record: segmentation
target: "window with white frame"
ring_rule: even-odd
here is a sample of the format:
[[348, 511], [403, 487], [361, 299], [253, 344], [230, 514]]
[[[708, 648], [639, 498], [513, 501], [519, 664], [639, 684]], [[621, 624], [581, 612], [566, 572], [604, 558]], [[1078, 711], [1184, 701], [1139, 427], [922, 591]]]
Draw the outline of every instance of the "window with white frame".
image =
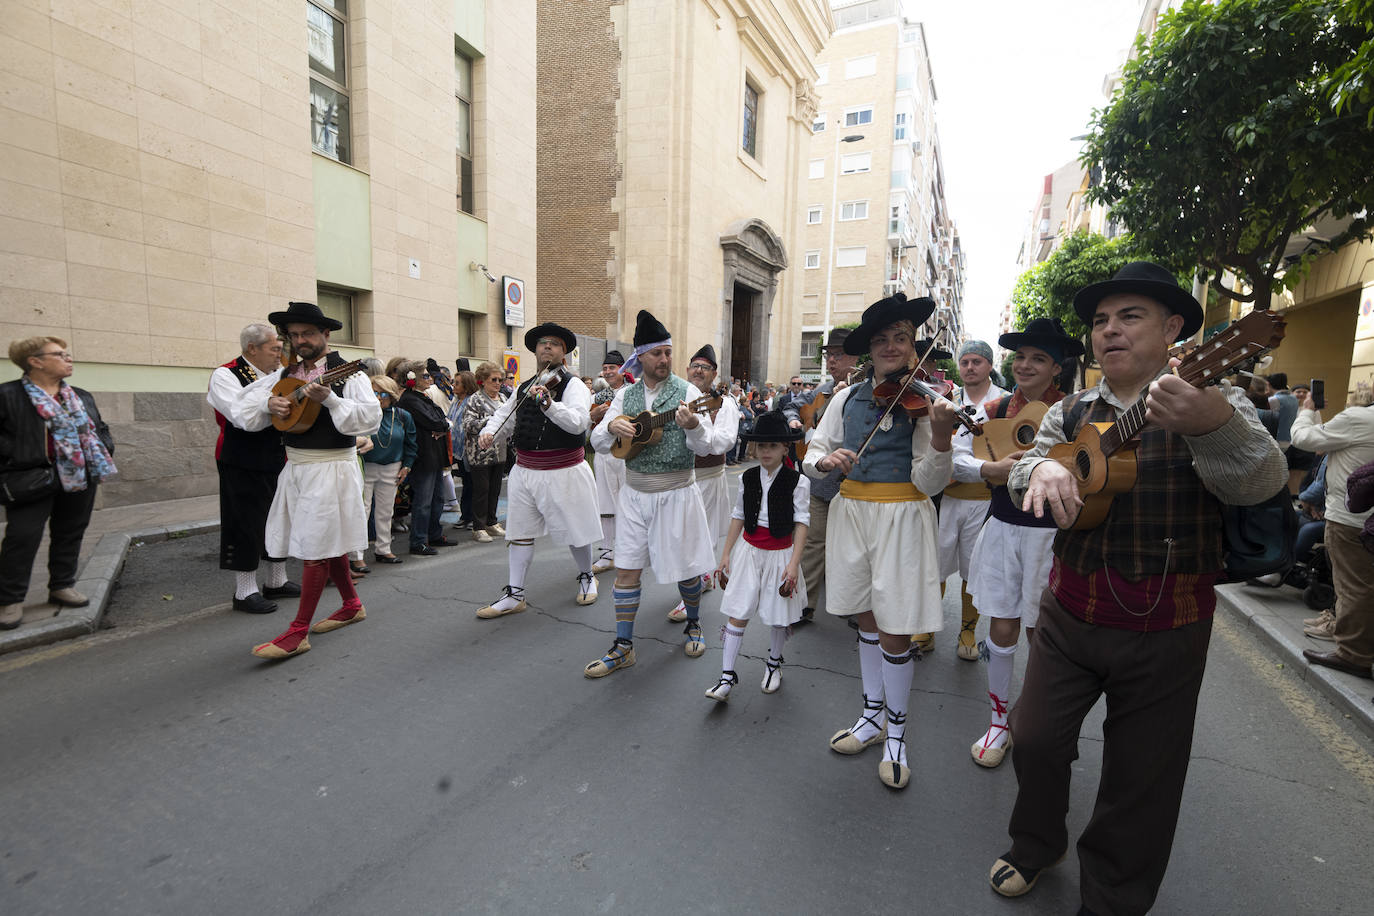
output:
[[868, 214], [868, 200], [855, 200], [841, 203], [840, 221], [862, 220], [867, 218]]
[[825, 160], [823, 159], [813, 159], [809, 161], [809, 179], [816, 179], [823, 178], [825, 173]]
[[845, 80], [872, 76], [876, 74], [876, 68], [877, 58], [876, 54], [872, 54], [846, 60], [845, 65]]
[[818, 112], [814, 118], [812, 128], [814, 133], [824, 132], [826, 129], [826, 112]]
[[853, 247], [841, 247], [836, 250], [835, 267], [858, 267], [866, 265], [866, 246], [857, 246]]
[[841, 174], [851, 174], [866, 173], [871, 171], [872, 152], [867, 152], [842, 155], [841, 162]]
[[350, 109], [347, 76], [347, 0], [307, 0], [308, 56], [311, 74], [309, 81], [312, 127], [312, 146], [317, 152], [345, 163], [351, 162]]
[[804, 261], [805, 269], [818, 269], [820, 266], [820, 250], [810, 250], [805, 252], [805, 257]]
[[817, 75], [816, 85], [824, 85], [828, 83], [829, 67], [831, 66], [828, 64], [818, 64], [816, 68], [818, 76]]
[[806, 224], [811, 225], [821, 224], [823, 216], [823, 207], [820, 205], [808, 206]]
[[819, 348], [820, 340], [818, 335], [804, 335], [801, 342], [800, 360], [804, 362], [815, 362], [819, 360], [820, 354]]
[[846, 109], [844, 123], [846, 127], [854, 127], [866, 125], [872, 123], [874, 110], [872, 105]]
[[894, 138], [895, 141], [901, 141], [906, 139], [907, 129], [907, 114], [904, 112], [900, 112], [895, 115]]

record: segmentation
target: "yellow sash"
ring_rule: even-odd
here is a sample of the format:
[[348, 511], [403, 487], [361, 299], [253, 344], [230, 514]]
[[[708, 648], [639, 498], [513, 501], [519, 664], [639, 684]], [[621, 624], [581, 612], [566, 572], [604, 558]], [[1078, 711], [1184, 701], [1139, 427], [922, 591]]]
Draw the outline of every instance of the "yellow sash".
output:
[[948, 484], [943, 491], [944, 495], [953, 498], [974, 501], [986, 501], [990, 499], [991, 490], [984, 482], [962, 482]]
[[895, 502], [924, 500], [928, 497], [909, 482], [867, 482], [845, 479], [840, 484], [839, 495], [856, 500], [876, 502]]

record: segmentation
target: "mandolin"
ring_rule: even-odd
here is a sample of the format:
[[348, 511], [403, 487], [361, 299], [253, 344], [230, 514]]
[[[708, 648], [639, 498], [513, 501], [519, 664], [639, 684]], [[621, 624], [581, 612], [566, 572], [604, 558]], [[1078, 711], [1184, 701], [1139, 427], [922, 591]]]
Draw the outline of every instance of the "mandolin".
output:
[[[291, 413], [285, 417], [273, 416], [272, 421], [275, 428], [281, 432], [302, 433], [310, 429], [318, 417], [322, 405], [306, 396], [305, 391], [308, 382], [292, 376], [284, 376], [273, 385], [273, 396], [289, 398], [292, 402]], [[362, 370], [362, 360], [354, 360], [327, 371], [314, 381], [323, 386], [328, 387]]]
[[1050, 405], [1038, 400], [1024, 405], [1015, 417], [994, 418], [982, 422], [984, 436], [972, 438], [972, 452], [975, 457], [983, 461], [998, 462], [1015, 452], [1029, 450], [1033, 445], [1041, 422], [1048, 411]]
[[[632, 438], [617, 437], [611, 448], [612, 455], [623, 460], [633, 458], [646, 448], [662, 441], [663, 427], [673, 420], [677, 407], [656, 414], [646, 409], [633, 418], [625, 414], [620, 417], [635, 425], [635, 432]], [[693, 413], [702, 413], [719, 409], [722, 405], [725, 392], [723, 388], [718, 388], [686, 404]]]
[[[1146, 424], [1147, 396], [1143, 395], [1113, 423], [1087, 423], [1078, 431], [1074, 441], [1053, 446], [1048, 456], [1069, 470], [1077, 482], [1084, 504], [1068, 529], [1083, 530], [1095, 528], [1105, 520], [1116, 494], [1130, 490], [1135, 484], [1137, 469], [1135, 450], [1139, 444], [1137, 437]], [[1228, 369], [1278, 345], [1285, 333], [1285, 320], [1269, 311], [1253, 311], [1185, 355], [1174, 373], [1199, 389], [1219, 380]]]

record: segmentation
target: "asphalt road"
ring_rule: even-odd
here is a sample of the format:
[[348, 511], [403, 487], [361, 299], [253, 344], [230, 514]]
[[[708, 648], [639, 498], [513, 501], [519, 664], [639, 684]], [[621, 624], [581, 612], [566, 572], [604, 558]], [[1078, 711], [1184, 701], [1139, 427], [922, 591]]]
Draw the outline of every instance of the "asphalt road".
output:
[[[675, 589], [650, 584], [638, 624], [638, 666], [592, 682], [580, 670], [611, 643], [610, 576], [596, 606], [574, 606], [574, 569], [566, 551], [541, 541], [530, 581], [531, 611], [493, 622], [472, 616], [506, 581], [502, 546], [470, 544], [375, 572], [360, 588], [370, 616], [361, 624], [312, 639], [313, 651], [282, 663], [260, 663], [248, 650], [284, 629], [294, 603], [268, 618], [234, 614], [223, 603], [191, 614], [124, 614], [116, 630], [0, 660], [0, 914], [712, 913], [1073, 913], [1077, 906], [1077, 865], [1072, 855], [1020, 902], [1000, 899], [987, 888], [987, 869], [1008, 844], [1004, 831], [1016, 784], [1010, 765], [988, 772], [971, 763], [967, 748], [986, 726], [985, 671], [953, 656], [957, 590], [953, 589], [937, 653], [917, 667], [907, 736], [914, 773], [911, 788], [896, 794], [878, 782], [876, 750], [854, 759], [830, 753], [826, 739], [856, 715], [860, 691], [852, 631], [833, 618], [799, 631], [788, 645], [783, 690], [769, 697], [758, 690], [767, 635], [759, 626], [746, 633], [741, 683], [727, 707], [702, 698], [719, 671], [718, 592], [704, 601], [711, 648], [700, 660], [683, 656], [680, 629], [664, 620]], [[1367, 858], [1374, 845], [1374, 747], [1235, 624], [1222, 617], [1216, 625], [1181, 822], [1157, 914], [1368, 913], [1374, 889]], [[1086, 823], [1100, 766], [1101, 706], [1085, 726], [1072, 800], [1071, 834]], [[185, 557], [161, 564], [173, 596], [204, 588], [224, 603], [222, 575], [188, 543]]]

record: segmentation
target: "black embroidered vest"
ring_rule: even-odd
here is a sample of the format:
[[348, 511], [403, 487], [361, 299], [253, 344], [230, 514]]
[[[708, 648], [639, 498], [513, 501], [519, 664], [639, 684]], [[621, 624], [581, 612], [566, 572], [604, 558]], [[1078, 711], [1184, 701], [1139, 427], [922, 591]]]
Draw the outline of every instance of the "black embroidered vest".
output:
[[[216, 458], [219, 463], [248, 470], [279, 473], [285, 462], [285, 453], [280, 432], [273, 426], [252, 433], [239, 428], [217, 413], [221, 428], [221, 438]], [[239, 357], [225, 366], [242, 386], [246, 387], [255, 380], [255, 371], [243, 357]]]
[[[1134, 582], [1147, 575], [1215, 573], [1223, 568], [1222, 504], [1204, 487], [1194, 468], [1192, 456], [1183, 437], [1151, 426], [1139, 435], [1136, 485], [1132, 490], [1116, 495], [1104, 522], [1095, 529], [1081, 531], [1061, 530], [1054, 539], [1054, 555], [1084, 577], [1107, 565]], [[1063, 399], [1064, 435], [1070, 442], [1084, 423], [1115, 422], [1115, 409], [1100, 396], [1073, 417], [1083, 391]]]
[[[523, 400], [517, 409], [514, 421], [513, 444], [518, 450], [527, 451], [583, 448], [585, 441], [584, 434], [567, 432], [548, 419], [533, 396]], [[567, 376], [555, 385], [547, 387], [553, 400], [560, 401], [572, 376]], [[518, 402], [537, 381], [537, 375], [521, 385], [515, 395]]]
[[[282, 441], [287, 447], [305, 449], [343, 449], [355, 447], [355, 438], [339, 432], [334, 425], [328, 408], [320, 404], [320, 411], [314, 424], [303, 433], [281, 433]], [[326, 354], [325, 364], [328, 369], [333, 369], [347, 362], [339, 353], [332, 351]], [[335, 394], [342, 398], [346, 379], [342, 379], [331, 387]]]
[[[785, 465], [780, 467], [768, 493], [769, 534], [778, 538], [790, 537], [794, 529], [793, 493], [799, 480], [799, 472]], [[743, 487], [744, 529], [751, 534], [757, 529], [763, 495], [760, 467], [756, 465], [743, 473]]]

